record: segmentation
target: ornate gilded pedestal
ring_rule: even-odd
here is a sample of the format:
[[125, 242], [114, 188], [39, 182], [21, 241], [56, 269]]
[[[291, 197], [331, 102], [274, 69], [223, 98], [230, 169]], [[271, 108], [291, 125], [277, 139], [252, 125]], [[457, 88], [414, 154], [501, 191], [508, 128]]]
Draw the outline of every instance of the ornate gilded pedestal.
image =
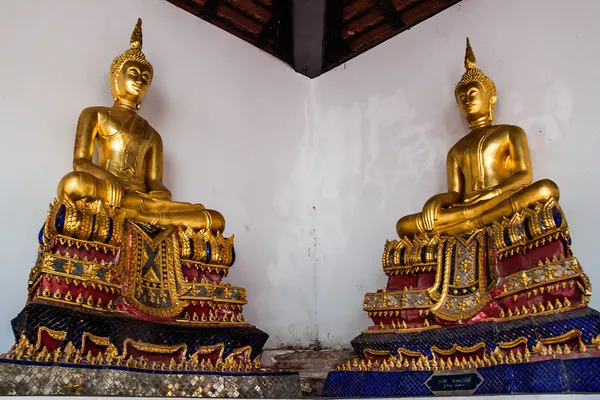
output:
[[324, 395], [334, 397], [379, 396], [413, 396], [437, 394], [471, 394], [600, 392], [600, 376], [595, 373], [600, 367], [600, 313], [587, 307], [591, 293], [590, 283], [570, 248], [570, 234], [562, 211], [555, 200], [522, 210], [511, 218], [471, 233], [462, 235], [407, 238], [386, 242], [383, 258], [383, 268], [388, 277], [387, 288], [365, 295], [364, 307], [375, 324], [352, 341], [357, 357], [338, 367], [339, 372], [331, 372], [324, 387]]
[[28, 282], [28, 300], [24, 309], [12, 322], [16, 343], [0, 360], [0, 395], [76, 394], [98, 396], [115, 396], [286, 397], [296, 397], [301, 393], [298, 374], [275, 374], [260, 367], [260, 356], [268, 335], [245, 321], [241, 310], [246, 301], [246, 290], [226, 283], [224, 279], [235, 260], [233, 237], [224, 238], [225, 219], [218, 211], [205, 209], [203, 205], [172, 201], [170, 192], [162, 182], [163, 139], [137, 112], [153, 78], [153, 67], [142, 52], [142, 23], [139, 19], [131, 36], [130, 48], [112, 61], [109, 77], [114, 103], [111, 107], [88, 107], [81, 112], [77, 126], [72, 170], [58, 184], [58, 195], [39, 234], [39, 253]]
[[294, 397], [301, 393], [297, 374], [275, 374], [260, 368], [261, 351], [268, 335], [244, 321], [241, 308], [246, 302], [246, 290], [226, 284], [223, 279], [234, 261], [233, 239], [206, 231], [195, 231], [178, 228], [167, 229], [124, 219], [100, 202], [72, 202], [67, 199], [52, 205], [40, 234], [38, 259], [30, 274], [28, 304], [12, 322], [16, 342], [0, 363], [0, 394], [36, 395], [61, 394], [144, 396], [277, 397]]
[[559, 189], [555, 183], [547, 179], [532, 182], [532, 169], [526, 134], [518, 125], [492, 124], [497, 96], [495, 83], [477, 67], [475, 56], [467, 38], [464, 73], [455, 90], [456, 101], [471, 130], [450, 149], [446, 160], [448, 191], [430, 197], [419, 213], [402, 217], [395, 226], [400, 239], [386, 242], [382, 262], [388, 281], [386, 288], [365, 295], [364, 307], [375, 324], [351, 342], [357, 356], [329, 374], [323, 393], [331, 397], [408, 396], [439, 394], [478, 394], [600, 392], [600, 313], [587, 307], [591, 294], [590, 282], [571, 250], [570, 234], [565, 217], [558, 203]]
[[276, 374], [260, 368], [261, 350], [269, 335], [245, 322], [241, 308], [247, 302], [245, 289], [231, 286], [223, 280], [234, 261], [233, 239], [206, 231], [195, 231], [178, 228], [167, 229], [122, 219], [100, 202], [67, 201], [53, 203], [40, 233], [38, 259], [30, 274], [28, 304], [12, 322], [16, 342], [0, 363], [0, 393], [24, 395], [60, 394], [157, 396], [162, 395], [228, 397], [294, 397], [301, 393], [297, 374]]

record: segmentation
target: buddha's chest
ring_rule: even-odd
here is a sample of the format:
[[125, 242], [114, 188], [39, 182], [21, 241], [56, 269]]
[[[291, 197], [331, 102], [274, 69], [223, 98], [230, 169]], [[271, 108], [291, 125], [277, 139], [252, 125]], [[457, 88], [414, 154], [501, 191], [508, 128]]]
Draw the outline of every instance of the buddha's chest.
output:
[[506, 135], [501, 131], [493, 128], [487, 131], [479, 133], [468, 138], [461, 143], [463, 145], [458, 149], [458, 162], [467, 184], [471, 189], [475, 190], [480, 189], [494, 185], [506, 178], [510, 172], [506, 170], [507, 162], [507, 158], [509, 154], [509, 144], [506, 139]]
[[143, 161], [152, 143], [152, 138], [146, 121], [134, 115], [126, 118], [122, 117], [109, 117], [99, 119], [98, 134], [97, 138], [100, 160], [100, 162], [104, 164], [110, 169], [117, 168], [125, 172], [135, 173], [143, 169]]

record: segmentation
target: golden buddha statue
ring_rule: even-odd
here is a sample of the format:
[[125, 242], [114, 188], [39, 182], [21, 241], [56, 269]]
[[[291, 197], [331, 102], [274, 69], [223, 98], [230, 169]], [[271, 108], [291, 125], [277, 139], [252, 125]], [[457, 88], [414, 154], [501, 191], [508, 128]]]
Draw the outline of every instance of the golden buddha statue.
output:
[[[560, 346], [555, 354], [572, 357], [587, 357], [587, 343], [600, 342], [600, 335], [589, 333], [587, 318], [600, 318], [596, 311], [586, 310], [591, 294], [590, 281], [572, 251], [570, 231], [564, 214], [558, 203], [559, 190], [551, 180], [532, 181], [532, 169], [526, 135], [521, 128], [511, 125], [492, 125], [497, 94], [494, 82], [476, 67], [474, 55], [467, 38], [465, 64], [466, 70], [455, 90], [456, 101], [472, 130], [450, 149], [447, 159], [448, 192], [433, 196], [425, 205], [421, 213], [404, 217], [397, 222], [398, 239], [386, 241], [381, 259], [383, 270], [388, 277], [386, 287], [365, 295], [363, 306], [374, 324], [352, 341], [359, 359], [345, 365], [344, 370], [448, 370], [542, 361], [553, 350], [541, 351], [549, 343]], [[587, 336], [586, 341], [565, 349], [567, 338]], [[421, 339], [415, 340], [417, 332], [430, 331]], [[515, 320], [521, 320], [516, 324], [504, 324]]]
[[[75, 144], [74, 171], [63, 177], [58, 187], [58, 198], [51, 204], [38, 238], [37, 260], [29, 275], [27, 304], [16, 329], [17, 343], [9, 354], [0, 357], [76, 364], [113, 365], [155, 370], [226, 371], [249, 371], [260, 367], [260, 354], [268, 335], [245, 322], [242, 310], [247, 301], [246, 289], [230, 285], [225, 279], [235, 260], [234, 237], [223, 237], [225, 222], [221, 214], [197, 204], [173, 202], [169, 191], [162, 183], [163, 153], [160, 135], [136, 113], [153, 79], [153, 68], [142, 52], [142, 22], [138, 19], [128, 50], [113, 60], [109, 77], [115, 103], [110, 107], [92, 107], [84, 110], [79, 119]], [[77, 318], [77, 327], [70, 323]]]
[[[171, 193], [162, 183], [163, 152], [161, 136], [147, 122], [137, 114], [143, 99], [152, 82], [153, 68], [142, 52], [142, 36], [141, 19], [139, 19], [131, 37], [129, 49], [114, 59], [110, 69], [109, 79], [114, 100], [112, 107], [91, 107], [83, 110], [79, 118], [76, 136], [73, 166], [74, 171], [63, 177], [58, 186], [58, 197], [61, 201], [66, 196], [73, 200], [85, 199], [89, 201], [100, 200], [115, 208], [126, 218], [164, 227], [185, 226], [198, 230], [209, 229], [213, 232], [223, 232], [225, 227], [224, 218], [219, 212], [205, 209], [202, 205], [171, 201]], [[98, 163], [91, 161], [95, 146], [98, 151]]]
[[476, 67], [476, 60], [467, 37], [465, 61], [466, 70], [455, 90], [455, 97], [463, 115], [467, 120], [471, 131], [454, 145], [450, 150], [447, 157], [447, 172], [448, 192], [435, 195], [426, 202], [421, 213], [405, 216], [397, 222], [396, 229], [400, 238], [417, 234], [460, 234], [482, 228], [505, 217], [509, 217], [526, 206], [539, 202], [543, 203], [552, 198], [559, 200], [559, 189], [555, 183], [546, 179], [532, 183], [532, 170], [526, 134], [520, 127], [512, 125], [492, 125], [497, 95], [494, 82]]

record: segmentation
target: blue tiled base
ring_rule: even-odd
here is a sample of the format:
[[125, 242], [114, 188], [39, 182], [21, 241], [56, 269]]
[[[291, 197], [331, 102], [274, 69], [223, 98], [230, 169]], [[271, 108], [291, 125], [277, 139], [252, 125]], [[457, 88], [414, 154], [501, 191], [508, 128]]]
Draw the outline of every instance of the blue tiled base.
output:
[[[502, 365], [477, 369], [483, 381], [474, 393], [480, 395], [501, 394], [536, 393], [593, 393], [600, 392], [600, 358], [582, 358], [567, 360], [552, 360], [530, 363]], [[434, 372], [427, 371], [381, 372], [338, 371], [330, 372], [325, 383], [322, 395], [326, 397], [388, 397], [411, 396], [429, 396], [433, 395], [426, 383]], [[465, 371], [456, 371], [456, 375], [465, 373]]]
[[388, 350], [393, 354], [400, 348], [420, 352], [428, 357], [432, 356], [431, 349], [434, 345], [443, 349], [450, 349], [455, 344], [465, 347], [470, 347], [482, 342], [486, 344], [487, 353], [491, 352], [497, 347], [499, 342], [509, 342], [526, 336], [530, 350], [539, 339], [560, 336], [576, 328], [582, 333], [582, 341], [587, 344], [600, 333], [600, 312], [586, 306], [586, 308], [542, 316], [535, 316], [509, 321], [493, 321], [476, 323], [468, 326], [435, 329], [418, 332], [396, 333], [364, 333], [355, 338], [351, 343], [357, 355], [362, 358], [364, 349], [381, 350]]

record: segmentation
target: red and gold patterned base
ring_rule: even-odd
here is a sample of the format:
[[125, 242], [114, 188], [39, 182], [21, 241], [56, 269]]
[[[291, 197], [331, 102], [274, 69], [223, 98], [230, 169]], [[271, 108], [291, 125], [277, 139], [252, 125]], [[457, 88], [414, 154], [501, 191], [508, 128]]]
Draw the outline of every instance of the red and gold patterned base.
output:
[[232, 286], [223, 280], [234, 261], [233, 237], [225, 239], [220, 233], [214, 234], [208, 230], [196, 232], [182, 227], [166, 229], [144, 223], [124, 220], [99, 202], [87, 203], [84, 199], [75, 203], [66, 198], [62, 203], [55, 202], [51, 207], [40, 236], [38, 260], [31, 272], [29, 282], [29, 300], [100, 312], [126, 314], [141, 319], [159, 322], [176, 322], [186, 325], [211, 326], [248, 326], [242, 314], [242, 307], [247, 303], [245, 289]]
[[32, 268], [28, 284], [28, 302], [24, 309], [12, 322], [16, 343], [2, 358], [23, 361], [118, 366], [147, 369], [236, 372], [248, 372], [259, 368], [260, 353], [269, 335], [245, 322], [241, 309], [247, 302], [245, 289], [233, 286], [223, 281], [235, 259], [233, 240], [207, 230], [196, 231], [185, 227], [165, 228], [137, 221], [126, 220], [112, 208], [100, 202], [72, 201], [67, 198], [60, 202], [54, 201], [39, 236], [39, 249], [36, 265]]
[[386, 333], [428, 330], [442, 327], [461, 326], [486, 320], [503, 321], [555, 313], [586, 306], [591, 295], [590, 281], [571, 251], [569, 230], [562, 211], [552, 198], [548, 203], [525, 209], [510, 218], [466, 235], [405, 238], [386, 242], [383, 258], [383, 268], [388, 277], [388, 286], [375, 293], [366, 293], [363, 307], [376, 324], [366, 332], [373, 333]]

